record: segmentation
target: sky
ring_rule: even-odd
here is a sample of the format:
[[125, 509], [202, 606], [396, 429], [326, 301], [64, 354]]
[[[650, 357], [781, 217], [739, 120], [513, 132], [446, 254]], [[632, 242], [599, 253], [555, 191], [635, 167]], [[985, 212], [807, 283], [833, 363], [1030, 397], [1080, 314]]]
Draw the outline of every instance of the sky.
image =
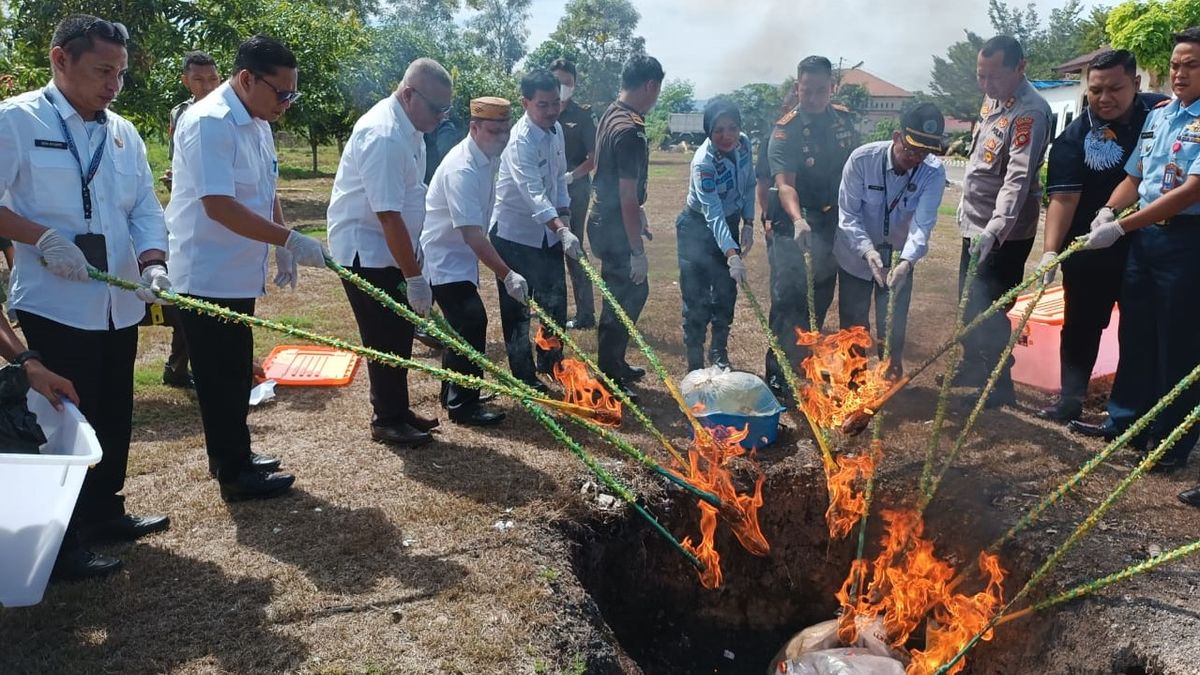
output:
[[[692, 80], [697, 98], [704, 99], [753, 82], [781, 82], [791, 73], [800, 59], [809, 54], [824, 54], [836, 65], [840, 56], [847, 68], [863, 60], [863, 69], [909, 90], [927, 90], [933, 55], [944, 55], [947, 46], [963, 38], [964, 27], [986, 37], [991, 33], [985, 0], [633, 0], [642, 16], [638, 31], [646, 40], [646, 52], [660, 60], [668, 77]], [[533, 49], [551, 34], [562, 15], [567, 0], [533, 0], [528, 48]], [[1033, 0], [1044, 20], [1051, 8], [1062, 4], [1053, 0]], [[1085, 0], [1085, 14], [1095, 5], [1115, 3]], [[1009, 4], [1024, 6], [1026, 0], [1015, 0]]]

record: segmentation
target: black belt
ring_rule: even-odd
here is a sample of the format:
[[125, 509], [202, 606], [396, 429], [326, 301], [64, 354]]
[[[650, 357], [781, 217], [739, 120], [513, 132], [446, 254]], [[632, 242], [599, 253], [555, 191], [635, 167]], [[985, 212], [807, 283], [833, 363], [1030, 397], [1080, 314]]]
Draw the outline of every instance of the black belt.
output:
[[1188, 226], [1200, 226], [1200, 215], [1177, 215], [1158, 225], [1165, 227]]

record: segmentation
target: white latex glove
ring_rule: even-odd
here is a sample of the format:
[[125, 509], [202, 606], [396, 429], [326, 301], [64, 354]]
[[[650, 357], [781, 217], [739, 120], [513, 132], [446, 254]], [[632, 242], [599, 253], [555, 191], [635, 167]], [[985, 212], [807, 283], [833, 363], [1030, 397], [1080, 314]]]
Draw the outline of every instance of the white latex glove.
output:
[[[1045, 270], [1043, 274], [1043, 285], [1049, 286], [1055, 280], [1058, 268], [1058, 265]], [[1051, 263], [1057, 256], [1056, 252], [1046, 251], [1043, 255], [1037, 266], [1040, 269], [1045, 267]]]
[[892, 291], [897, 292], [904, 288], [911, 278], [912, 264], [910, 261], [902, 259], [891, 271], [887, 278], [887, 287]]
[[742, 223], [739, 240], [739, 246], [741, 255], [747, 255], [753, 246], [754, 240], [754, 234], [755, 230], [752, 222]]
[[522, 304], [526, 304], [528, 300], [528, 281], [521, 275], [511, 269], [507, 276], [504, 278], [503, 283], [507, 293], [514, 299]]
[[47, 229], [38, 240], [36, 245], [48, 270], [54, 274], [72, 281], [89, 281], [88, 264], [83, 252], [73, 243], [53, 229]]
[[864, 257], [870, 269], [875, 282], [880, 288], [887, 287], [887, 283], [885, 277], [884, 263], [881, 254], [877, 251], [873, 249], [865, 253]]
[[578, 259], [582, 252], [582, 245], [578, 237], [572, 232], [568, 228], [564, 227], [559, 232], [564, 254], [570, 258], [574, 259]]
[[993, 249], [998, 241], [997, 235], [988, 229], [984, 229], [978, 238], [973, 242], [969, 251], [973, 255], [978, 254], [978, 263], [981, 265]]
[[744, 262], [740, 255], [735, 254], [727, 257], [727, 262], [730, 277], [739, 285], [747, 281], [747, 270]]
[[646, 282], [648, 275], [648, 261], [645, 252], [639, 252], [631, 253], [630, 258], [630, 278], [633, 283], [639, 285]]
[[1108, 222], [1112, 222], [1117, 220], [1116, 212], [1111, 208], [1106, 206], [1100, 209], [1090, 224], [1089, 230], [1095, 230], [1101, 224]]
[[164, 305], [168, 303], [154, 295], [154, 291], [168, 291], [173, 287], [168, 277], [166, 268], [161, 265], [154, 264], [145, 268], [141, 274], [142, 281], [145, 286], [136, 290], [135, 295], [144, 302]]
[[573, 172], [567, 171], [564, 178], [565, 182], [568, 186], [572, 184], [575, 178]]
[[802, 250], [808, 250], [811, 245], [811, 238], [812, 234], [811, 227], [803, 220], [794, 222], [794, 239]]
[[289, 234], [284, 247], [294, 256], [295, 262], [299, 265], [314, 267], [324, 267], [326, 259], [329, 255], [323, 243], [314, 238], [292, 230]]
[[1111, 220], [1097, 224], [1097, 222], [1093, 221], [1091, 232], [1086, 236], [1085, 250], [1096, 250], [1110, 247], [1126, 233], [1118, 220]]
[[295, 256], [288, 250], [284, 247], [276, 246], [275, 248], [277, 268], [277, 273], [273, 280], [276, 286], [280, 288], [288, 287], [295, 289], [297, 284], [298, 272]]
[[418, 275], [411, 277], [405, 277], [406, 291], [405, 289], [406, 297], [411, 308], [418, 314], [422, 316], [428, 315], [433, 302], [432, 289], [427, 279], [422, 275]]

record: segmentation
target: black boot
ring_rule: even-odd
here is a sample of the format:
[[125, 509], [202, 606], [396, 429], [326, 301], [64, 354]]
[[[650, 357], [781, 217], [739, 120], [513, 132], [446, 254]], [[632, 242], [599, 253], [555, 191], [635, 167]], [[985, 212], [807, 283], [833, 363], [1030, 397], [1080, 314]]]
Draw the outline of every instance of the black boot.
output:
[[730, 366], [726, 348], [724, 347], [713, 346], [709, 352], [709, 361], [710, 365], [729, 370]]

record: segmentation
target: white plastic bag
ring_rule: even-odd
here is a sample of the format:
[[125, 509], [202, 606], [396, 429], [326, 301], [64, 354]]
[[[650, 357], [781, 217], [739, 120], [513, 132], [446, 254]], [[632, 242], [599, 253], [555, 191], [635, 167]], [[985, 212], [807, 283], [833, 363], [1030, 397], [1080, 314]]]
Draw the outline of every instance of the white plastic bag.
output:
[[766, 384], [758, 377], [750, 373], [726, 370], [715, 366], [692, 371], [681, 381], [680, 388], [686, 404], [699, 416], [721, 413], [753, 417], [774, 415], [784, 410]]
[[893, 656], [893, 652], [886, 642], [886, 637], [880, 619], [861, 619], [857, 621], [858, 637], [854, 644], [844, 648], [837, 635], [837, 620], [829, 620], [809, 627], [794, 636], [780, 651], [772, 662], [768, 675], [904, 675], [904, 665]]

